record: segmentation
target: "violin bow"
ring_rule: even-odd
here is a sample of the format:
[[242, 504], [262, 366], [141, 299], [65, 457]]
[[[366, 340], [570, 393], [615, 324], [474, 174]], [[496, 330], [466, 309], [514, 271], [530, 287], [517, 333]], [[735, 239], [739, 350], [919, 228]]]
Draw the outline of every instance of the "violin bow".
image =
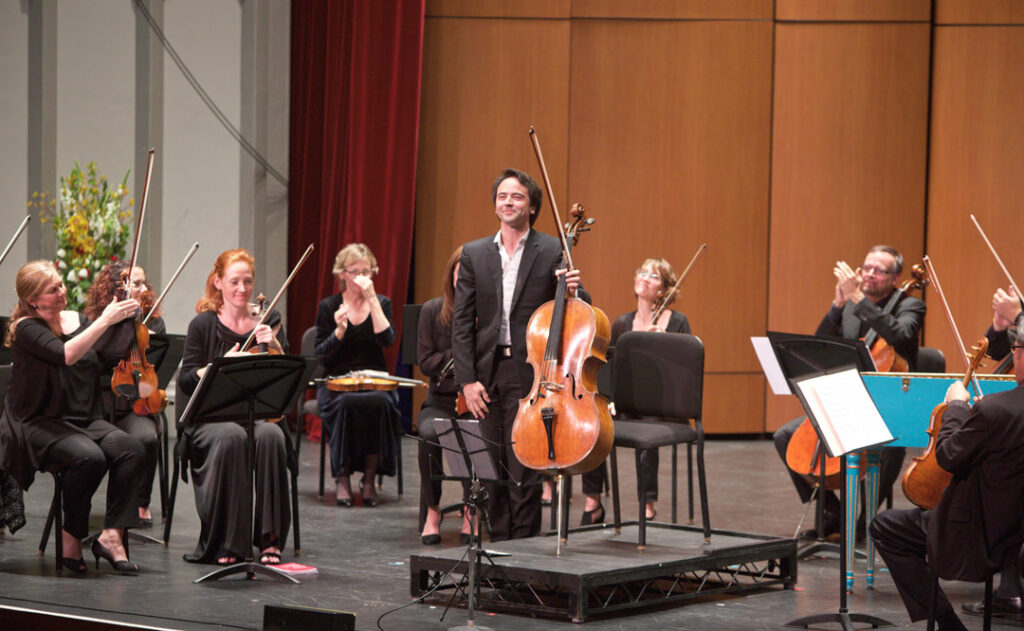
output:
[[130, 279], [131, 273], [136, 265], [139, 245], [144, 218], [148, 200], [148, 195], [154, 161], [155, 152], [155, 148], [150, 148], [148, 152], [146, 172], [140, 204], [140, 208], [136, 228], [131, 259], [128, 269], [128, 275], [125, 279], [125, 297], [130, 297]]
[[141, 323], [146, 324], [162, 302], [167, 293], [191, 258], [199, 248], [199, 242], [197, 241], [191, 247], [165, 287]]
[[[971, 361], [967, 354], [963, 341], [959, 334], [958, 329], [950, 308], [943, 291], [940, 282], [930, 258], [926, 255], [922, 261], [927, 270], [931, 285], [935, 288], [943, 304], [945, 314], [952, 331], [965, 366], [965, 371], [971, 372]], [[979, 383], [976, 377], [972, 373], [971, 380], [978, 396], [982, 396], [982, 391]]]
[[683, 282], [689, 274], [697, 261], [704, 253], [707, 248], [707, 244], [703, 243], [698, 249], [681, 276], [677, 280], [677, 281], [661, 300], [655, 310], [651, 321], [656, 324], [658, 319], [669, 303], [672, 297], [677, 293]]
[[5, 260], [15, 243], [27, 227], [31, 219], [31, 215], [26, 215], [20, 225], [4, 250], [2, 254], [0, 254], [0, 265]]
[[272, 301], [258, 320], [249, 336], [239, 350], [245, 351], [254, 340], [256, 328], [263, 324], [269, 314], [274, 308], [279, 301], [283, 294], [294, 278], [301, 267], [309, 257], [314, 250], [314, 244], [311, 243], [295, 266]]
[[1003, 262], [975, 216], [971, 213], [970, 217], [994, 257], [1004, 273], [1019, 300], [1024, 299], [1024, 295], [1022, 295], [1020, 290]]
[[566, 259], [567, 271], [573, 270], [574, 268], [570, 252], [564, 231], [561, 228], [562, 224], [557, 205], [543, 157], [535, 127], [530, 126], [529, 133], [531, 140], [539, 165], [554, 217], [555, 226], [559, 234], [559, 238], [562, 246], [563, 255]]

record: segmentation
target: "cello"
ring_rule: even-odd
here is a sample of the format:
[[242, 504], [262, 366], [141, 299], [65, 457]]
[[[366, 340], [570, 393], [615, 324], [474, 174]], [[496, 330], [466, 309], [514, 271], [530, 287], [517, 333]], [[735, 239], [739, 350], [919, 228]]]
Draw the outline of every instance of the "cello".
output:
[[[596, 467], [607, 457], [613, 442], [613, 427], [606, 397], [597, 392], [596, 374], [601, 365], [605, 363], [610, 334], [610, 325], [607, 317], [601, 310], [567, 294], [566, 284], [563, 275], [558, 282], [554, 299], [540, 306], [530, 317], [526, 338], [528, 361], [534, 372], [534, 380], [528, 395], [521, 400], [511, 433], [514, 454], [524, 466], [549, 473], [584, 473]], [[571, 255], [535, 132], [531, 126], [530, 134], [542, 173], [562, 245], [563, 257], [569, 270], [573, 269]]]
[[[570, 250], [577, 245], [582, 232], [590, 231], [590, 226], [595, 222], [594, 218], [584, 218], [585, 210], [581, 204], [574, 203], [570, 210], [571, 223], [566, 223], [564, 230], [567, 245]], [[460, 417], [470, 413], [464, 396], [460, 388], [456, 398], [456, 415]], [[450, 374], [454, 369], [454, 358], [441, 370], [440, 380], [444, 378], [446, 374]]]
[[[809, 419], [804, 419], [793, 435], [788, 445], [786, 455], [786, 465], [796, 473], [812, 479], [812, 484], [816, 483], [821, 467], [821, 458], [824, 458], [826, 490], [834, 490], [839, 488], [841, 477], [841, 458], [828, 456], [821, 447], [818, 435]], [[877, 372], [906, 372], [908, 368], [905, 358], [901, 357], [889, 343], [872, 330], [864, 337], [864, 342], [869, 347]], [[925, 268], [918, 264], [913, 266], [910, 278], [894, 291], [883, 309], [883, 314], [891, 313], [902, 295], [910, 291], [923, 289], [929, 284]]]
[[[914, 458], [912, 463], [903, 476], [902, 487], [907, 498], [922, 509], [934, 509], [938, 504], [946, 487], [952, 478], [952, 474], [944, 470], [937, 462], [935, 455], [936, 440], [942, 424], [942, 417], [948, 406], [945, 402], [940, 402], [932, 411], [928, 426], [929, 442], [922, 455]], [[926, 256], [924, 260], [933, 284], [943, 304], [945, 313], [965, 365], [965, 374], [962, 382], [965, 388], [973, 381], [976, 394], [981, 397], [980, 385], [973, 374], [987, 351], [988, 343], [987, 338], [982, 337], [972, 349], [972, 355], [968, 355], [930, 259]]]

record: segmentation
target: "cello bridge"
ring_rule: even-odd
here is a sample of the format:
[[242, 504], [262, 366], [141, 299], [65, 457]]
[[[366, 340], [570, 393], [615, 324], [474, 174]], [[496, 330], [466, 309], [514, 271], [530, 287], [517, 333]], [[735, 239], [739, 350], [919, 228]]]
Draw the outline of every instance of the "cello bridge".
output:
[[554, 391], [559, 392], [563, 390], [564, 386], [560, 383], [547, 381], [541, 381], [538, 388], [547, 391]]

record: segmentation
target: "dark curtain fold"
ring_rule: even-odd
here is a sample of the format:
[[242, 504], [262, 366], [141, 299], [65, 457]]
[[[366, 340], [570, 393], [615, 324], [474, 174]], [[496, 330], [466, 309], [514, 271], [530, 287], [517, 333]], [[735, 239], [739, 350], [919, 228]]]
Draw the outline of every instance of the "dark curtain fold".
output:
[[[314, 323], [319, 300], [337, 290], [331, 267], [336, 253], [349, 242], [364, 242], [376, 256], [381, 273], [374, 279], [376, 290], [391, 297], [396, 306], [394, 324], [400, 335], [402, 310], [408, 286], [412, 247], [425, 0], [339, 0], [331, 2], [292, 0], [289, 201], [289, 261], [293, 266], [311, 242], [317, 248], [288, 291], [288, 334], [293, 348], [299, 348], [301, 333]], [[395, 343], [388, 354], [389, 365], [394, 368], [398, 347]]]

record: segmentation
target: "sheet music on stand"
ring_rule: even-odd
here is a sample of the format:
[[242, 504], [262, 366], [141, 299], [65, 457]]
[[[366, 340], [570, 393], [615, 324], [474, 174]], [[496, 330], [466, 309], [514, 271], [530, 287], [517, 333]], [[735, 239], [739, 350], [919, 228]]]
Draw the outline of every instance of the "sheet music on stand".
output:
[[790, 379], [794, 390], [824, 442], [830, 456], [837, 457], [850, 452], [872, 446], [890, 442], [894, 439], [872, 399], [856, 367], [852, 365], [844, 369], [817, 374], [812, 374]]

